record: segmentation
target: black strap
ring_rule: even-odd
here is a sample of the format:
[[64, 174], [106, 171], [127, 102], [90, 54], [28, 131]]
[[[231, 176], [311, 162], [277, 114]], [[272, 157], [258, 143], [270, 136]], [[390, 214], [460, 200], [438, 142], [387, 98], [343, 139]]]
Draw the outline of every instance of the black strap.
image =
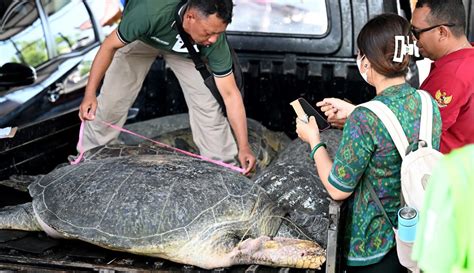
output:
[[206, 66], [202, 60], [201, 57], [196, 51], [192, 44], [191, 44], [189, 35], [185, 32], [182, 25], [182, 20], [179, 11], [187, 2], [188, 1], [181, 1], [181, 2], [178, 6], [177, 10], [175, 13], [175, 22], [178, 32], [192, 59], [195, 65], [195, 67], [200, 73], [203, 79], [205, 80], [211, 75]]
[[393, 224], [388, 215], [383, 207], [383, 206], [374, 189], [370, 183], [370, 181], [367, 181], [367, 187], [369, 188], [372, 198], [375, 202], [379, 208], [383, 213], [386, 218], [391, 225], [391, 226], [395, 228], [397, 227]]
[[[225, 117], [226, 115], [226, 109], [224, 101], [217, 87], [214, 77], [208, 70], [200, 55], [196, 51], [192, 44], [191, 44], [189, 35], [185, 32], [182, 25], [182, 21], [181, 17], [179, 13], [180, 9], [187, 3], [187, 0], [182, 0], [180, 4], [178, 4], [175, 14], [175, 21], [176, 27], [181, 38], [184, 44], [188, 50], [188, 52], [195, 65], [195, 68], [198, 70], [202, 77], [205, 85], [207, 86], [211, 93], [218, 103]], [[232, 72], [236, 83], [239, 90], [242, 96], [244, 96], [244, 81], [242, 71], [239, 62], [238, 56], [230, 45], [226, 39], [227, 45], [228, 43], [232, 61]]]

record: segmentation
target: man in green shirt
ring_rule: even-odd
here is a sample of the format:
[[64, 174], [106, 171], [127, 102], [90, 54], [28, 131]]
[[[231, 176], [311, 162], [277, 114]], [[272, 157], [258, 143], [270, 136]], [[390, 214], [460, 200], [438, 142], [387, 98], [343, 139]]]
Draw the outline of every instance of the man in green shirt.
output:
[[[111, 143], [118, 137], [119, 132], [104, 125], [102, 120], [121, 126], [125, 123], [128, 110], [135, 100], [150, 66], [158, 55], [162, 56], [178, 78], [189, 110], [190, 123], [194, 140], [202, 156], [227, 162], [235, 162], [235, 155], [247, 173], [255, 166], [255, 159], [248, 142], [246, 116], [242, 98], [233, 76], [231, 55], [225, 36], [226, 27], [231, 21], [233, 5], [232, 0], [190, 0], [178, 10], [181, 0], [129, 0], [124, 10], [123, 17], [117, 29], [109, 35], [101, 46], [94, 60], [83, 100], [80, 106], [79, 113], [81, 120], [87, 120], [84, 130], [83, 145], [85, 151], [100, 145]], [[196, 49], [207, 62], [226, 107], [228, 119], [224, 117], [218, 103], [204, 84], [202, 77], [196, 69], [178, 33], [175, 20], [175, 12], [181, 16], [184, 31], [190, 35]], [[103, 84], [100, 94], [96, 99], [96, 91], [103, 78]], [[232, 129], [237, 141], [237, 146], [232, 133]]]

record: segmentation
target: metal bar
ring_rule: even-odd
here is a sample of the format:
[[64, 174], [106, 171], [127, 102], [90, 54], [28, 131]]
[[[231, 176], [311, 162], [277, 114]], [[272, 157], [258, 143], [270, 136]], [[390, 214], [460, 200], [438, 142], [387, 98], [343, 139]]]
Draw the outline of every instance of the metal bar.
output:
[[340, 212], [340, 207], [341, 203], [331, 200], [329, 207], [329, 221], [330, 219], [328, 230], [328, 234], [326, 254], [326, 273], [337, 273], [337, 260], [336, 262], [337, 254], [337, 247], [338, 249], [337, 243], [339, 226]]

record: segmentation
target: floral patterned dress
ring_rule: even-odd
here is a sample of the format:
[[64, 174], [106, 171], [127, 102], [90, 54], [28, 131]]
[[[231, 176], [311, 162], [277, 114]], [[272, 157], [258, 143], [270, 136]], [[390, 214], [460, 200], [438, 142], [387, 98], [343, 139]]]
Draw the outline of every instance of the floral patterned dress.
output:
[[[333, 166], [329, 176], [329, 182], [338, 189], [345, 192], [354, 192], [347, 201], [348, 209], [348, 215], [345, 228], [345, 243], [347, 262], [348, 266], [363, 266], [377, 263], [396, 245], [391, 224], [387, 222], [383, 214], [372, 199], [369, 190], [365, 184], [371, 183], [392, 222], [397, 223], [396, 215], [400, 204], [401, 185], [400, 180], [401, 158], [388, 132], [382, 122], [376, 115], [366, 108], [358, 106], [349, 117], [344, 127], [342, 140], [335, 158]], [[410, 143], [418, 139], [421, 113], [421, 98], [414, 88], [405, 83], [387, 88], [380, 94], [373, 99], [382, 102], [392, 110], [399, 120]], [[435, 149], [439, 149], [441, 129], [441, 120], [439, 110], [434, 100], [432, 100], [434, 110], [432, 144]]]

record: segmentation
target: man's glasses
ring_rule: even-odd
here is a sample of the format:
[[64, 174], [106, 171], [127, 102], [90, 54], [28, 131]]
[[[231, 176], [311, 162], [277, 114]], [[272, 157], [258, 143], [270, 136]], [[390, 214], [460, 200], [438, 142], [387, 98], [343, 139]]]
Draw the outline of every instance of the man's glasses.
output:
[[426, 32], [441, 26], [452, 27], [456, 25], [452, 23], [448, 23], [446, 24], [440, 24], [433, 26], [421, 29], [417, 29], [412, 26], [411, 27], [411, 32], [416, 39], [419, 40], [420, 36], [421, 33]]

